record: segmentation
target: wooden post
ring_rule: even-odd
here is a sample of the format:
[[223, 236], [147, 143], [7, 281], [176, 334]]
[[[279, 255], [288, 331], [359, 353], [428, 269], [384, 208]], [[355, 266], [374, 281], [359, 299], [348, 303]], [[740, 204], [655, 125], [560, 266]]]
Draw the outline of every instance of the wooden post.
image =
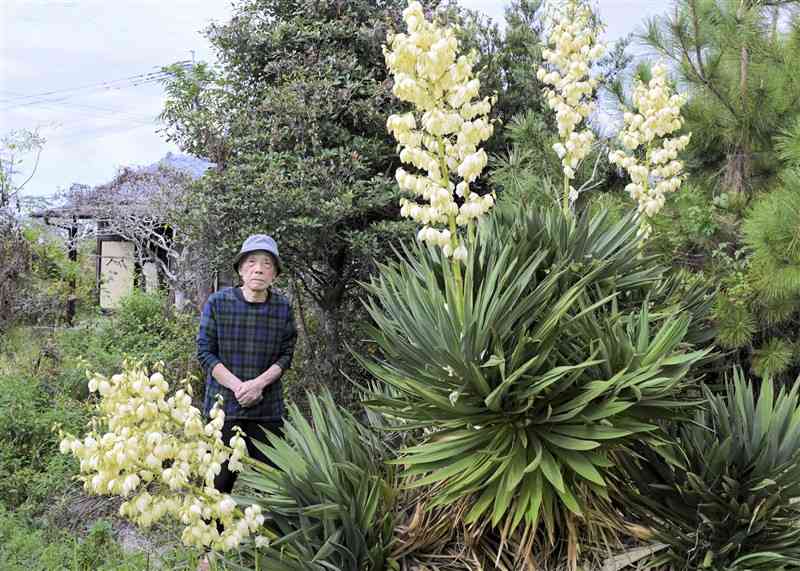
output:
[[[67, 325], [71, 327], [73, 324], [76, 311], [77, 294], [76, 296], [77, 284], [75, 274], [70, 277], [69, 284], [69, 295], [67, 300], [66, 313], [66, 319]], [[73, 215], [72, 223], [69, 227], [68, 232], [69, 239], [68, 244], [68, 259], [72, 262], [77, 262], [78, 257], [77, 244], [77, 218]]]

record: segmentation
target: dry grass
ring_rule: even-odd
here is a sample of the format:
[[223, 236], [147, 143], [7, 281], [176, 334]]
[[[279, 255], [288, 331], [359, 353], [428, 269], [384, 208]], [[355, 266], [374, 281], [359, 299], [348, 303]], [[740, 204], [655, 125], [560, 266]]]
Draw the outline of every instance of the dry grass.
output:
[[430, 507], [437, 492], [437, 486], [406, 490], [399, 499], [398, 525], [395, 530], [396, 542], [392, 556], [398, 560], [402, 571], [633, 571], [644, 569], [643, 562], [654, 550], [646, 541], [647, 529], [623, 524], [621, 514], [607, 515], [614, 511], [606, 504], [591, 507], [585, 521], [574, 518], [566, 522], [567, 536], [561, 539], [520, 529], [511, 534], [505, 529], [494, 529], [486, 522], [469, 527], [462, 523], [470, 505], [468, 498], [448, 507]]

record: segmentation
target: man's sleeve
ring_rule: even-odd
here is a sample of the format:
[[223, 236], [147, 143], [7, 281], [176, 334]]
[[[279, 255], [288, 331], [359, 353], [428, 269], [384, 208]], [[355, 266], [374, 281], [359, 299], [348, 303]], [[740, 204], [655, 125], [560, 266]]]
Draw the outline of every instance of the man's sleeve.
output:
[[210, 372], [221, 360], [218, 356], [217, 329], [213, 298], [209, 298], [204, 307], [201, 316], [199, 329], [196, 341], [198, 359], [202, 367], [206, 372]]
[[284, 372], [290, 368], [294, 352], [297, 334], [291, 305], [288, 306], [288, 318], [282, 334], [280, 351], [280, 355], [276, 362]]

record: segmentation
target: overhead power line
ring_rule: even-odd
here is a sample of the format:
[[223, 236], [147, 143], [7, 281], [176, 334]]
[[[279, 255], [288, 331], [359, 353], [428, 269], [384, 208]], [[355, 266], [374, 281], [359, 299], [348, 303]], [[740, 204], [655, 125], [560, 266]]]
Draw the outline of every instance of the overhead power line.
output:
[[[52, 104], [64, 104], [63, 102], [78, 96], [84, 96], [105, 91], [127, 89], [140, 86], [157, 84], [168, 78], [170, 73], [159, 71], [139, 75], [117, 80], [111, 80], [94, 84], [52, 91], [31, 95], [19, 95], [0, 100], [0, 104], [7, 103], [4, 107], [0, 108], [0, 112], [5, 112], [14, 109], [32, 106]], [[177, 62], [186, 69], [192, 65], [188, 62]]]
[[[169, 72], [159, 71], [147, 72], [119, 79], [108, 80], [96, 83], [32, 94], [24, 95], [19, 95], [0, 100], [0, 103], [14, 103], [69, 93], [89, 90], [96, 91], [134, 87], [146, 83], [152, 83], [160, 81], [169, 76]], [[176, 62], [184, 68], [190, 68], [192, 64], [187, 60]]]
[[[123, 109], [112, 107], [99, 106], [67, 101], [44, 101], [37, 103], [37, 106], [53, 109], [61, 109], [65, 107], [74, 109], [74, 113], [78, 113], [85, 117], [98, 117], [105, 118], [111, 116], [116, 118], [150, 124], [157, 122], [157, 118], [155, 114], [149, 115], [133, 112]], [[17, 93], [6, 90], [0, 90], [1, 91], [13, 95], [17, 95]]]

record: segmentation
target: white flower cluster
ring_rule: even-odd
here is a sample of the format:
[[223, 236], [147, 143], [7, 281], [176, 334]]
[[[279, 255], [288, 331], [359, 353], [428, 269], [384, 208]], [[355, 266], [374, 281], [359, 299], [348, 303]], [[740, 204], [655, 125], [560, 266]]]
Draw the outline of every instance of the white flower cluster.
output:
[[637, 112], [624, 112], [624, 127], [618, 136], [623, 149], [610, 152], [610, 162], [626, 170], [632, 180], [625, 189], [638, 204], [638, 209], [642, 216], [640, 233], [646, 237], [651, 231], [649, 219], [663, 208], [668, 193], [676, 191], [680, 187], [683, 177], [683, 163], [676, 157], [688, 144], [691, 136], [668, 137], [682, 127], [681, 107], [686, 103], [686, 96], [673, 93], [668, 83], [667, 68], [661, 63], [653, 67], [651, 79], [647, 85], [637, 81], [633, 94], [633, 102]]
[[[555, 111], [560, 141], [553, 146], [561, 161], [567, 187], [574, 178], [577, 167], [590, 151], [595, 139], [593, 132], [587, 128], [579, 129], [580, 124], [588, 119], [595, 106], [593, 95], [599, 81], [590, 76], [592, 64], [605, 54], [605, 46], [599, 40], [600, 29], [586, 0], [567, 0], [562, 6], [554, 6], [555, 12], [552, 25], [548, 35], [549, 48], [542, 51], [546, 66], [537, 69], [537, 78], [543, 83], [552, 87], [544, 90], [548, 106]], [[570, 187], [569, 194], [572, 200], [578, 196], [575, 189]]]
[[[147, 374], [140, 368], [126, 366], [124, 372], [108, 378], [97, 374], [88, 381], [90, 391], [99, 393], [101, 397], [91, 431], [82, 440], [65, 434], [60, 445], [61, 453], [72, 453], [80, 462], [80, 477], [87, 491], [95, 494], [118, 495], [128, 498], [120, 507], [119, 513], [145, 528], [166, 517], [173, 517], [185, 525], [181, 539], [186, 545], [207, 546], [221, 550], [233, 549], [261, 530], [264, 518], [258, 505], [249, 506], [242, 512], [232, 498], [214, 489], [213, 484], [223, 462], [230, 461], [230, 470], [242, 470], [241, 459], [247, 455], [245, 442], [238, 433], [231, 438], [229, 449], [222, 441], [224, 414], [218, 404], [212, 409], [210, 422], [204, 425], [200, 410], [192, 406], [191, 390], [189, 386], [168, 397], [169, 386], [161, 373]], [[225, 529], [220, 533], [214, 520], [221, 522]]]
[[[403, 13], [408, 33], [393, 34], [384, 50], [386, 65], [394, 77], [394, 94], [400, 99], [414, 105], [416, 111], [389, 116], [386, 127], [402, 147], [400, 160], [416, 168], [414, 173], [399, 167], [396, 176], [400, 188], [424, 200], [424, 204], [406, 199], [401, 199], [401, 215], [416, 220], [424, 226], [417, 235], [420, 240], [442, 247], [446, 256], [461, 260], [466, 258], [467, 250], [459, 238], [457, 228], [465, 226], [479, 218], [494, 205], [492, 195], [479, 195], [470, 189], [470, 184], [476, 180], [487, 164], [487, 154], [478, 146], [492, 135], [493, 127], [487, 118], [492, 105], [489, 98], [477, 99], [481, 83], [473, 75], [474, 56], [458, 55], [459, 45], [453, 31], [426, 20], [421, 4], [413, 0]], [[463, 180], [456, 185], [450, 180], [454, 172]], [[454, 195], [460, 197], [460, 206]]]

